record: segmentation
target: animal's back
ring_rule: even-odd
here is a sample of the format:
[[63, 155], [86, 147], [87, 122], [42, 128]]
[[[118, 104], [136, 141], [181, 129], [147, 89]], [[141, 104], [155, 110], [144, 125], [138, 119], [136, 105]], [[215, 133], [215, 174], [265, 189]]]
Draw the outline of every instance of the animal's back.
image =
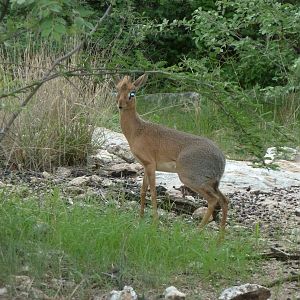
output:
[[224, 172], [225, 164], [225, 156], [219, 149], [214, 142], [207, 138], [188, 133], [183, 132], [160, 125], [149, 122], [143, 121], [139, 130], [136, 138], [142, 147], [153, 154], [158, 164], [165, 162], [173, 162], [177, 164], [184, 160], [185, 165], [191, 170], [197, 170], [197, 173], [205, 174], [205, 176], [214, 177], [219, 181]]

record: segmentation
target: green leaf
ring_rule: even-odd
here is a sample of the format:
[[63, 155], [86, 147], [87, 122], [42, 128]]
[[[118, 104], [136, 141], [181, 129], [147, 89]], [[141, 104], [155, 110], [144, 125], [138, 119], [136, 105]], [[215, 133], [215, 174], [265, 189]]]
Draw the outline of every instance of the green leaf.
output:
[[62, 12], [62, 6], [58, 5], [60, 4], [54, 3], [53, 5], [49, 6], [49, 9], [53, 12], [59, 13]]
[[49, 36], [53, 29], [53, 21], [50, 19], [45, 19], [40, 25], [40, 29], [42, 37], [47, 37]]
[[74, 21], [74, 22], [76, 26], [76, 27], [81, 28], [85, 26], [85, 22], [83, 18], [79, 17], [76, 17]]
[[56, 25], [55, 23], [54, 30], [55, 32], [62, 35], [66, 33], [67, 29], [66, 31], [66, 26], [64, 24], [58, 23]]

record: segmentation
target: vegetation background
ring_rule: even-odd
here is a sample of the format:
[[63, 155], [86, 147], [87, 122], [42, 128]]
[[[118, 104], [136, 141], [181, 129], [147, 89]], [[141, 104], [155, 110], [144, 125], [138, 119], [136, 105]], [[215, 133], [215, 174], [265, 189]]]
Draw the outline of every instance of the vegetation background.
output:
[[[1, 153], [6, 163], [41, 169], [51, 168], [57, 165], [84, 162], [90, 147], [89, 142], [93, 126], [104, 124], [110, 127], [117, 127], [117, 113], [113, 108], [111, 73], [116, 72], [136, 76], [145, 71], [153, 72], [144, 93], [149, 94], [165, 92], [195, 92], [199, 94], [199, 101], [183, 101], [174, 105], [163, 101], [158, 105], [151, 101], [139, 100], [139, 110], [146, 118], [183, 130], [206, 135], [216, 140], [230, 157], [256, 159], [261, 162], [266, 148], [270, 146], [299, 145], [300, 135], [299, 117], [300, 43], [300, 25], [299, 2], [292, 0], [275, 0], [227, 1], [197, 0], [175, 1], [163, 0], [141, 1], [136, 0], [118, 1], [22, 0], [2, 0], [0, 20], [0, 81], [1, 93], [0, 128], [5, 128], [11, 115], [21, 108], [22, 112], [8, 132], [1, 146]], [[44, 84], [26, 107], [21, 107], [22, 102], [56, 59], [69, 51], [83, 38], [87, 38], [82, 50], [56, 67], [55, 78]], [[113, 11], [92, 36], [88, 35], [111, 2]]]
[[[147, 86], [138, 94], [138, 109], [144, 118], [182, 130], [207, 136], [216, 141], [230, 158], [249, 159], [262, 165], [266, 148], [273, 146], [300, 146], [300, 2], [296, 0], [112, 0], [0, 0], [0, 167], [5, 170], [24, 170], [51, 171], [59, 166], [86, 164], [87, 155], [92, 151], [91, 136], [95, 126], [104, 126], [119, 130], [118, 113], [115, 107], [113, 74], [128, 74], [136, 78], [146, 71], [150, 74]], [[18, 190], [0, 189], [0, 285], [9, 282], [14, 286], [9, 276], [25, 273], [36, 279], [35, 286], [51, 296], [68, 295], [70, 300], [75, 294], [80, 300], [91, 294], [94, 287], [106, 290], [130, 282], [144, 291], [163, 282], [177, 283], [192, 289], [200, 278], [218, 290], [238, 279], [248, 278], [257, 266], [256, 254], [261, 245], [259, 223], [252, 232], [238, 229], [232, 231], [221, 247], [215, 244], [216, 236], [212, 230], [200, 235], [194, 225], [180, 219], [173, 222], [164, 222], [159, 230], [152, 225], [149, 218], [140, 223], [132, 212], [125, 209], [120, 213], [119, 206], [109, 202], [109, 208], [99, 204], [99, 199], [85, 199], [85, 205], [78, 203], [70, 207], [54, 186], [47, 195], [33, 195], [22, 185]], [[195, 92], [200, 96], [196, 99], [183, 99], [177, 102], [148, 100], [153, 93], [172, 93]], [[115, 282], [104, 276], [115, 264], [121, 269]], [[54, 62], [83, 42], [81, 49], [53, 66]], [[113, 5], [110, 14], [94, 29], [109, 5]], [[75, 284], [52, 286], [54, 278]]]

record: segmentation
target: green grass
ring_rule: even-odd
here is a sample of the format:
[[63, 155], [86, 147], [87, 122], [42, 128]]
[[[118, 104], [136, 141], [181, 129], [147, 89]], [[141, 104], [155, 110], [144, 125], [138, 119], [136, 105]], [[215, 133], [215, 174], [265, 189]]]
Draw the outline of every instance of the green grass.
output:
[[[142, 222], [138, 217], [138, 212], [100, 203], [93, 199], [87, 199], [84, 203], [68, 206], [57, 190], [39, 199], [33, 197], [22, 199], [16, 194], [9, 194], [7, 190], [0, 193], [0, 282], [7, 284], [11, 275], [25, 274], [39, 282], [51, 278], [62, 279], [79, 283], [84, 279], [88, 288], [95, 280], [99, 288], [109, 290], [129, 283], [137, 289], [147, 289], [174, 283], [171, 279], [177, 276], [191, 280], [206, 282], [213, 280], [217, 287], [219, 281], [235, 282], [236, 278], [247, 278], [251, 272], [251, 267], [255, 262], [248, 259], [255, 252], [256, 240], [249, 232], [232, 232], [228, 234], [222, 244], [218, 246], [218, 234], [208, 229], [200, 233], [195, 223], [190, 223], [180, 218], [168, 223], [161, 223], [158, 227], [153, 224], [150, 212]], [[113, 265], [119, 269], [116, 281], [103, 274], [110, 272]], [[49, 290], [48, 294], [54, 294], [58, 291]]]

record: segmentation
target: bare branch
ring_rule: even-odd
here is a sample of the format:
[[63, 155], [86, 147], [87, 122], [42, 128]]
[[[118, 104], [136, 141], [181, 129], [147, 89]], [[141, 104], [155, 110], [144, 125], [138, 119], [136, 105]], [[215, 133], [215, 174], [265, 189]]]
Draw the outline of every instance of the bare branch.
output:
[[55, 73], [45, 78], [45, 76], [40, 80], [32, 83], [28, 85], [15, 90], [10, 92], [3, 93], [0, 95], [0, 99], [15, 95], [16, 94], [23, 92], [40, 84], [58, 77], [63, 76], [65, 77], [70, 76], [74, 76], [78, 77], [85, 76], [111, 75], [118, 74], [136, 74], [140, 73], [155, 74], [160, 74], [169, 76], [174, 74], [169, 72], [156, 70], [143, 70], [139, 69], [127, 70], [98, 68], [96, 69], [91, 69], [92, 72], [88, 72], [84, 69], [80, 68], [81, 69], [75, 69], [71, 71], [67, 71], [63, 72]]

